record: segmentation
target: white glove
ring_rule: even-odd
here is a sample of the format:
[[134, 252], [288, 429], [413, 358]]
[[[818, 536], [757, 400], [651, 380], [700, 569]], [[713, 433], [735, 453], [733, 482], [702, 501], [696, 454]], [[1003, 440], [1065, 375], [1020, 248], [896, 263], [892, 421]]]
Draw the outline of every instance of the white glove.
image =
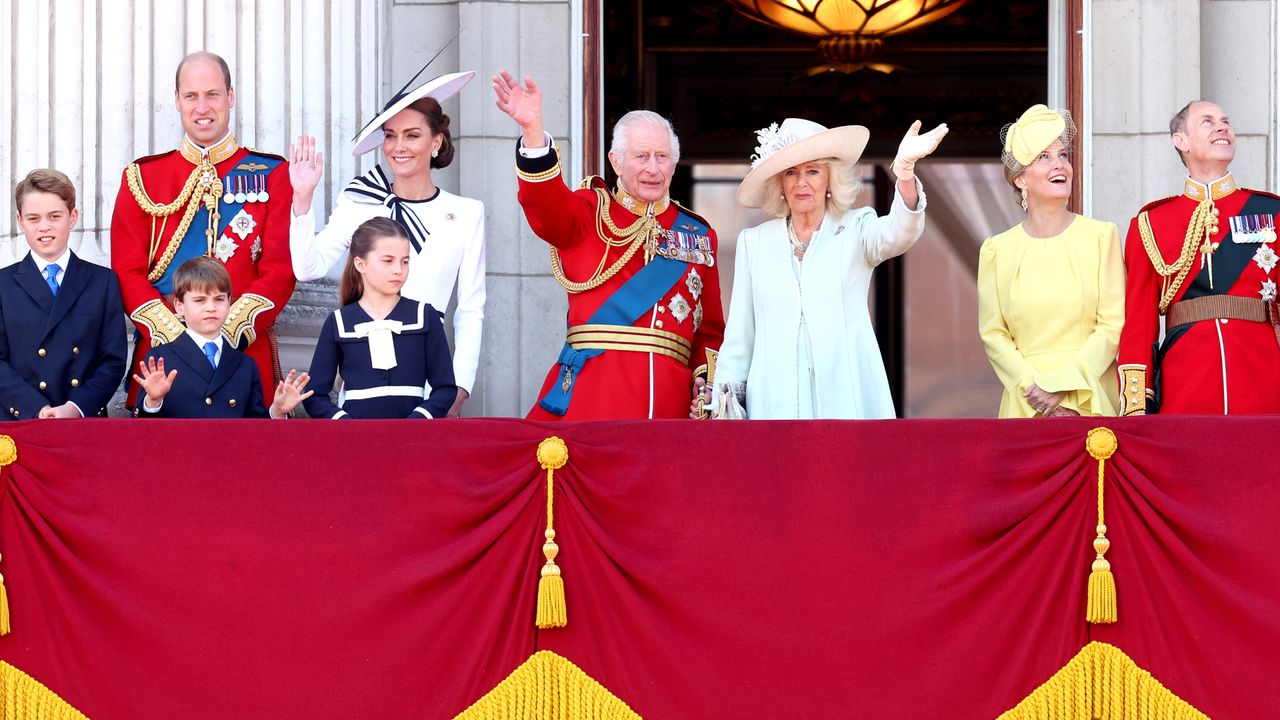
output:
[[931, 154], [948, 132], [949, 128], [944, 122], [924, 135], [918, 133], [922, 123], [918, 120], [913, 123], [902, 140], [892, 166], [893, 171], [898, 181], [907, 182], [914, 179], [914, 167], [917, 161]]

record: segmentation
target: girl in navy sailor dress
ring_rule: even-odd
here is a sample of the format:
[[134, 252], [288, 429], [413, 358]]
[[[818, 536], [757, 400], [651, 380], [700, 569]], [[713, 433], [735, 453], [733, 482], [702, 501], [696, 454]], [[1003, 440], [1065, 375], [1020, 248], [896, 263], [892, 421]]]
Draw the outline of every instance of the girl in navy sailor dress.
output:
[[[404, 298], [399, 294], [409, 271], [409, 240], [402, 226], [388, 218], [372, 218], [354, 231], [340, 287], [341, 307], [325, 320], [312, 360], [309, 389], [317, 391], [303, 403], [312, 418], [445, 418], [457, 395], [450, 352], [439, 312], [429, 304]], [[343, 382], [337, 405], [328, 396], [339, 374]]]

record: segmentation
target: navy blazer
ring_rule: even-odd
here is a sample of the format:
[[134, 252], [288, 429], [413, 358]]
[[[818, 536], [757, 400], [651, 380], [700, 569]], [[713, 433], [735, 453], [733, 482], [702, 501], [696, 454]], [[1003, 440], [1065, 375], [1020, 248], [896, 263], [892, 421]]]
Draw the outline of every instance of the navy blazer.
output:
[[[414, 418], [445, 418], [457, 395], [450, 352], [439, 313], [429, 304], [402, 297], [385, 319], [401, 323], [399, 331], [392, 336], [396, 365], [389, 369], [373, 368], [368, 336], [358, 328], [372, 319], [357, 302], [342, 307], [327, 318], [318, 338], [310, 370], [311, 379], [308, 388], [316, 393], [302, 403], [312, 418]], [[332, 402], [329, 395], [339, 374], [342, 378], [344, 399], [341, 407]]]
[[145, 358], [164, 359], [166, 373], [178, 370], [171, 388], [164, 398], [159, 412], [149, 413], [142, 409], [146, 391], [140, 388], [136, 399], [135, 416], [181, 418], [265, 418], [270, 416], [263, 400], [263, 390], [256, 363], [224, 340], [217, 369], [213, 368], [203, 351], [189, 334], [184, 332], [177, 340], [149, 349]]
[[56, 406], [73, 401], [85, 416], [106, 415], [106, 407], [126, 372], [127, 338], [122, 318], [124, 314], [118, 281], [111, 270], [80, 259], [72, 251], [56, 299], [29, 253], [19, 262], [0, 269], [0, 404], [6, 412], [0, 414], [3, 419], [33, 419], [45, 405]]

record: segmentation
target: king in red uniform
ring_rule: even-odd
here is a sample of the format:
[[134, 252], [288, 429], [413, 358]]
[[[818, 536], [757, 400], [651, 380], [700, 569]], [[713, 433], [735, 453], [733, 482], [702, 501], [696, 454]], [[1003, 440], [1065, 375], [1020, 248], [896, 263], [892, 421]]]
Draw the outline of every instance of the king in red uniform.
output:
[[620, 181], [612, 193], [600, 178], [588, 178], [577, 191], [570, 191], [562, 181], [558, 154], [542, 125], [540, 91], [529, 77], [523, 87], [504, 71], [493, 79], [497, 105], [523, 128], [516, 159], [520, 202], [532, 229], [551, 245], [552, 271], [569, 294], [566, 341], [555, 366], [550, 370], [529, 419], [687, 418], [693, 394], [693, 378], [711, 370], [725, 329], [716, 261], [717, 236], [703, 219], [669, 200], [668, 190], [680, 149], [671, 127], [661, 116], [641, 110], [619, 120], [609, 158]]
[[[172, 274], [184, 260], [205, 254], [223, 262], [231, 276], [234, 301], [222, 332], [223, 340], [244, 351], [257, 363], [264, 387], [265, 402], [270, 403], [281, 374], [272, 325], [296, 286], [289, 255], [289, 205], [293, 196], [285, 159], [239, 147], [229, 131], [229, 117], [236, 100], [228, 67], [220, 56], [202, 52], [189, 55], [179, 64], [175, 79], [177, 105], [186, 135], [179, 149], [138, 160], [125, 169], [112, 220], [112, 266], [118, 276], [126, 309], [138, 330], [134, 359], [142, 358], [150, 347], [178, 339], [185, 329], [172, 310]], [[129, 399], [136, 397], [136, 384], [130, 384]]]
[[[1188, 104], [1170, 121], [1172, 140], [1189, 173], [1182, 194], [1148, 204], [1131, 223], [1126, 242], [1126, 319], [1118, 348], [1123, 415], [1134, 415], [1149, 412], [1217, 414], [1280, 412], [1280, 314], [1277, 303], [1276, 217], [1280, 210], [1280, 196], [1238, 188], [1228, 170], [1235, 152], [1235, 137], [1226, 113], [1213, 103], [1199, 101]], [[1160, 315], [1165, 317], [1165, 339], [1158, 345]]]

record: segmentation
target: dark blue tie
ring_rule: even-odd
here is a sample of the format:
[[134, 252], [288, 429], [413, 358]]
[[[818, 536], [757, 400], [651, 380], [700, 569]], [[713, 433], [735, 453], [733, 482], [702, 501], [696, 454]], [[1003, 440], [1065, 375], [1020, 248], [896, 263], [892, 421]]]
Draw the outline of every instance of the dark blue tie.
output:
[[58, 275], [61, 269], [57, 264], [49, 264], [46, 267], [45, 275], [46, 273], [47, 283], [52, 293], [55, 297], [58, 293], [59, 289]]
[[208, 342], [204, 344], [203, 349], [206, 356], [211, 365], [215, 368], [217, 367], [216, 357], [218, 348], [218, 345], [214, 342]]

